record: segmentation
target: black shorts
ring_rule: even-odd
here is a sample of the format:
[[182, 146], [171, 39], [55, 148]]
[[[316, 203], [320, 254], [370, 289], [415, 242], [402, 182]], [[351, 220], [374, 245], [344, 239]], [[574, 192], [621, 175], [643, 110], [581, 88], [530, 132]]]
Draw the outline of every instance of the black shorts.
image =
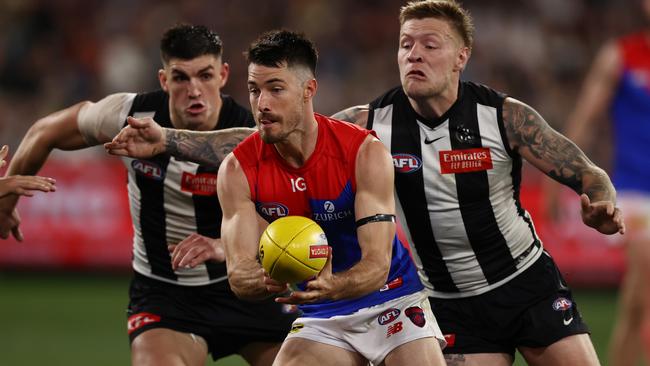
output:
[[524, 272], [507, 283], [491, 291], [480, 295], [458, 299], [449, 299], [429, 298], [433, 312], [449, 345], [442, 351], [446, 354], [497, 353], [508, 353], [514, 357], [515, 349], [520, 346], [531, 347], [545, 347], [567, 336], [589, 332], [588, 327], [583, 321], [570, 291], [551, 257], [545, 251], [539, 259]]
[[214, 360], [233, 354], [237, 354], [242, 347], [253, 342], [282, 342], [290, 329], [293, 321], [298, 315], [297, 308], [276, 303], [271, 299], [261, 302], [248, 302], [238, 299], [230, 289], [226, 281], [204, 286], [181, 286], [160, 281], [135, 273], [130, 286], [130, 302], [127, 312], [130, 343], [140, 334], [150, 329], [163, 328], [199, 335], [205, 339]]

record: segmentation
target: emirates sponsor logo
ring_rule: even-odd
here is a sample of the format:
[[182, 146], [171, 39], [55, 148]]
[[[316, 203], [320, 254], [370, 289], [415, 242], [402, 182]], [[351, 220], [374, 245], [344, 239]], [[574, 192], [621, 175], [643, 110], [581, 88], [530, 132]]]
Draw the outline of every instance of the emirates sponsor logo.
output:
[[327, 258], [329, 253], [329, 246], [327, 245], [311, 245], [309, 248], [309, 257], [310, 259], [315, 258]]
[[134, 314], [129, 317], [127, 323], [128, 330], [128, 334], [129, 334], [148, 324], [159, 322], [161, 318], [157, 315], [145, 312]]
[[442, 151], [439, 152], [439, 156], [442, 174], [449, 174], [471, 172], [488, 170], [493, 168], [490, 150], [489, 148], [475, 148], [473, 149]]
[[204, 173], [194, 174], [186, 172], [183, 172], [181, 182], [181, 190], [187, 192], [197, 195], [208, 196], [217, 196], [217, 175], [213, 173]]

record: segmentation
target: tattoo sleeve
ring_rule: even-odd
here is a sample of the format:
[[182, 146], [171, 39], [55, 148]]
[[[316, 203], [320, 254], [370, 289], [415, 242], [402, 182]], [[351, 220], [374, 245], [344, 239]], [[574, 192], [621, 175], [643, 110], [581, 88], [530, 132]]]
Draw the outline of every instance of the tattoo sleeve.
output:
[[588, 159], [586, 155], [570, 140], [550, 127], [542, 117], [531, 107], [519, 101], [509, 98], [503, 104], [503, 120], [510, 146], [514, 150], [518, 151], [521, 156], [555, 180], [571, 188], [579, 194], [586, 193], [592, 201], [615, 200], [615, 190], [607, 174]]
[[464, 355], [462, 354], [445, 354], [444, 356], [446, 363], [447, 366], [459, 366], [464, 365], [466, 364], [466, 360]]
[[213, 167], [218, 167], [227, 155], [245, 138], [255, 131], [254, 128], [233, 128], [215, 131], [195, 131], [168, 129], [166, 135], [166, 148], [167, 152], [178, 159], [190, 161]]
[[369, 105], [360, 105], [348, 108], [344, 110], [338, 112], [332, 115], [331, 117], [336, 119], [353, 123], [362, 127], [366, 128], [368, 120], [368, 114], [370, 109]]

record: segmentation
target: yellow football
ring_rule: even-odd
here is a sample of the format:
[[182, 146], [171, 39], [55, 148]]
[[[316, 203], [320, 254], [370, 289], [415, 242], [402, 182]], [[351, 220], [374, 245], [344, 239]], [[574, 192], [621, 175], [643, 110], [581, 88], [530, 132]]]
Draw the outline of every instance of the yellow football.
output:
[[263, 233], [260, 239], [259, 256], [262, 266], [272, 279], [287, 283], [300, 283], [316, 275], [322, 270], [327, 260], [329, 249], [325, 234], [321, 227], [311, 219], [300, 216], [287, 216], [278, 219], [271, 223]]

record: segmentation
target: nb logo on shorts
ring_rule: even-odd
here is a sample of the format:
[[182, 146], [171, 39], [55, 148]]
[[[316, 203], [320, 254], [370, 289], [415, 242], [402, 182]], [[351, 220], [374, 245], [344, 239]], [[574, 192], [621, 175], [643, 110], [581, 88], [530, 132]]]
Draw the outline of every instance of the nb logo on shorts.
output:
[[395, 334], [396, 334], [402, 331], [403, 329], [403, 324], [400, 320], [400, 322], [398, 322], [393, 325], [389, 326], [387, 331], [386, 338], [388, 338]]

